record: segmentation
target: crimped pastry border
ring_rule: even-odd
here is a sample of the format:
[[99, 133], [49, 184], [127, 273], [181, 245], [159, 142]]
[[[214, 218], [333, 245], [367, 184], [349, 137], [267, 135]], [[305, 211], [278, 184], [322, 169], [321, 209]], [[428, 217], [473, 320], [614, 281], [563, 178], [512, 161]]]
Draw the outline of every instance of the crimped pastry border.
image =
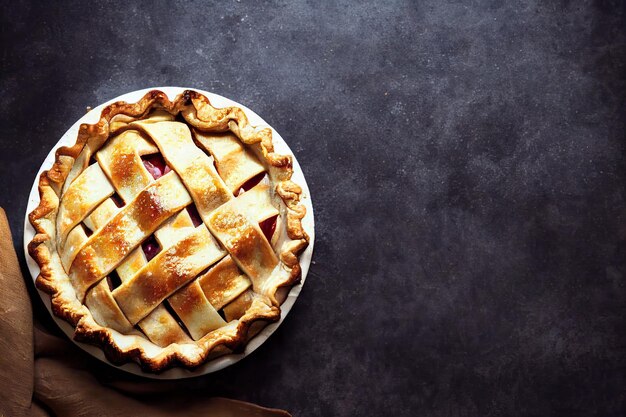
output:
[[[58, 148], [55, 155], [55, 162], [49, 170], [42, 173], [38, 184], [40, 203], [29, 215], [29, 220], [37, 233], [28, 245], [29, 253], [39, 266], [40, 272], [35, 282], [38, 288], [51, 296], [52, 312], [75, 327], [74, 339], [101, 347], [109, 360], [116, 365], [136, 361], [144, 371], [157, 373], [176, 366], [192, 369], [218, 356], [242, 349], [250, 338], [269, 322], [279, 321], [280, 315], [280, 304], [274, 295], [279, 287], [288, 287], [298, 282], [301, 274], [299, 256], [308, 245], [310, 239], [300, 223], [307, 211], [300, 201], [302, 189], [291, 180], [292, 170], [291, 156], [274, 153], [271, 129], [251, 127], [243, 110], [237, 107], [214, 108], [206, 96], [193, 90], [186, 90], [171, 101], [163, 91], [151, 90], [135, 103], [115, 102], [103, 108], [98, 123], [80, 125], [75, 145]], [[245, 145], [256, 147], [257, 154], [268, 170], [276, 192], [284, 204], [287, 212], [283, 215], [290, 243], [279, 255], [282, 263], [290, 269], [288, 277], [274, 286], [269, 306], [259, 302], [250, 307], [236, 325], [218, 329], [192, 344], [172, 344], [164, 348], [156, 355], [148, 353], [147, 343], [154, 347], [148, 340], [135, 336], [123, 336], [111, 329], [98, 325], [87, 308], [63, 286], [58, 266], [54, 266], [53, 253], [56, 249], [53, 235], [57, 229], [50, 230], [50, 222], [54, 223], [62, 189], [75, 163], [87, 163], [92, 154], [111, 137], [125, 129], [130, 122], [144, 118], [150, 111], [161, 109], [173, 115], [182, 115], [188, 124], [201, 131], [220, 132], [231, 130]], [[120, 338], [134, 338], [138, 340], [120, 343]], [[84, 151], [86, 155], [81, 162], [77, 160]]]

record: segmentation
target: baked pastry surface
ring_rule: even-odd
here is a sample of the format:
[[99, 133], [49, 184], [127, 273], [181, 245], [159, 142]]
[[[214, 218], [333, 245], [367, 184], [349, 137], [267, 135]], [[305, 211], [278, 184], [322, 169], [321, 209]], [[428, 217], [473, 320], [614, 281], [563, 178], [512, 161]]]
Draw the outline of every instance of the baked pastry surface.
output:
[[292, 158], [274, 153], [271, 129], [251, 127], [243, 111], [236, 107], [215, 109], [204, 95], [188, 89], [171, 101], [164, 92], [153, 90], [135, 103], [116, 102], [104, 108], [98, 123], [81, 125], [75, 145], [57, 150], [55, 164], [39, 178], [40, 205], [28, 216], [37, 233], [29, 245], [29, 252], [41, 269], [35, 285], [50, 295], [53, 312], [75, 327], [74, 339], [100, 346], [112, 363], [137, 362], [145, 371], [158, 372], [174, 366], [193, 368], [213, 358], [242, 348], [265, 324], [280, 319], [280, 306], [290, 287], [300, 279], [301, 269], [298, 257], [310, 241], [300, 222], [307, 212], [300, 202], [302, 189], [292, 181]]

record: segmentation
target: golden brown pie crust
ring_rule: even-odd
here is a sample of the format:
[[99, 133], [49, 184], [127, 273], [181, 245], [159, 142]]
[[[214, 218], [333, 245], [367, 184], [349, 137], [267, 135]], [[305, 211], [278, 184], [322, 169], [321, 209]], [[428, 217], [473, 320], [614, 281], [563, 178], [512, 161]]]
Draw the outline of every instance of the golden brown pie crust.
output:
[[[306, 212], [300, 201], [302, 189], [292, 181], [292, 160], [290, 156], [276, 154], [273, 147], [271, 129], [251, 127], [243, 111], [238, 107], [214, 108], [205, 96], [193, 90], [186, 90], [172, 101], [162, 91], [154, 90], [149, 92], [136, 103], [116, 102], [104, 108], [97, 124], [81, 124], [74, 146], [58, 148], [55, 161], [51, 169], [42, 173], [39, 180], [40, 205], [29, 214], [29, 219], [37, 233], [28, 246], [29, 253], [37, 262], [41, 270], [35, 285], [50, 296], [53, 313], [75, 327], [74, 339], [101, 347], [110, 361], [116, 365], [134, 360], [147, 372], [159, 372], [175, 366], [194, 368], [215, 357], [242, 349], [250, 338], [267, 323], [280, 319], [280, 304], [277, 289], [297, 284], [301, 274], [299, 256], [309, 243], [309, 237], [300, 223]], [[56, 221], [60, 197], [66, 181], [72, 181], [77, 176], [71, 169], [77, 164], [78, 173], [87, 167], [92, 156], [112, 137], [128, 129], [131, 123], [145, 118], [156, 109], [177, 116], [182, 116], [187, 124], [201, 132], [213, 133], [231, 131], [241, 142], [254, 151], [268, 173], [272, 186], [284, 205], [280, 210], [289, 241], [278, 255], [288, 274], [279, 282], [272, 282], [272, 289], [267, 293], [270, 301], [247, 291], [245, 306], [232, 306], [238, 309], [246, 308], [243, 316], [195, 341], [191, 340], [187, 343], [158, 347], [140, 334], [123, 335], [112, 329], [98, 324], [87, 307], [69, 290], [65, 272], [56, 253]]]

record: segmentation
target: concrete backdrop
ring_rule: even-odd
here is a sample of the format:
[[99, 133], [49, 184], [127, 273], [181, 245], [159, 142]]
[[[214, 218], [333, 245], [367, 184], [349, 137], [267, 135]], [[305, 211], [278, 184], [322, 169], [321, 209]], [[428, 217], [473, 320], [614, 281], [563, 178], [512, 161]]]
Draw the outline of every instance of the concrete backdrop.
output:
[[[30, 185], [48, 150], [84, 110], [125, 92], [155, 85], [193, 86], [227, 96], [254, 109], [280, 132], [298, 157], [310, 185], [316, 212], [317, 238], [313, 264], [303, 292], [287, 320], [262, 348], [240, 363], [221, 372], [178, 384], [201, 395], [220, 395], [287, 409], [297, 416], [331, 415], [458, 416], [616, 416], [624, 414], [625, 370], [626, 246], [624, 106], [626, 65], [625, 6], [621, 1], [435, 1], [411, 2], [171, 2], [3, 2], [1, 9], [0, 204], [8, 213], [21, 261], [22, 223]], [[93, 360], [93, 371], [104, 381], [128, 377]], [[38, 315], [53, 330], [54, 326], [37, 303]]]

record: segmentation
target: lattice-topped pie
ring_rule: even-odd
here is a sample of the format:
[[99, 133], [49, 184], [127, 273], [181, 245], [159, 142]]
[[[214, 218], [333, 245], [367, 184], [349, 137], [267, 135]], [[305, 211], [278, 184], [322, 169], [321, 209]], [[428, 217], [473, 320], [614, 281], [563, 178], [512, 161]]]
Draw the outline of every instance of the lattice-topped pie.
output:
[[75, 326], [75, 339], [101, 346], [114, 364], [134, 360], [146, 370], [157, 372], [173, 366], [195, 367], [213, 358], [239, 349], [267, 323], [280, 319], [280, 306], [290, 287], [300, 279], [299, 255], [310, 241], [300, 222], [306, 211], [300, 202], [301, 188], [291, 181], [292, 158], [274, 153], [271, 129], [251, 127], [243, 111], [236, 107], [217, 109], [201, 94], [189, 89], [171, 101], [162, 91], [151, 91], [136, 103], [117, 102], [103, 109], [98, 124], [81, 124], [75, 146], [59, 148], [53, 167], [40, 176], [39, 187], [41, 202], [29, 217], [37, 233], [28, 249], [41, 268], [35, 285], [50, 295], [54, 313]]

